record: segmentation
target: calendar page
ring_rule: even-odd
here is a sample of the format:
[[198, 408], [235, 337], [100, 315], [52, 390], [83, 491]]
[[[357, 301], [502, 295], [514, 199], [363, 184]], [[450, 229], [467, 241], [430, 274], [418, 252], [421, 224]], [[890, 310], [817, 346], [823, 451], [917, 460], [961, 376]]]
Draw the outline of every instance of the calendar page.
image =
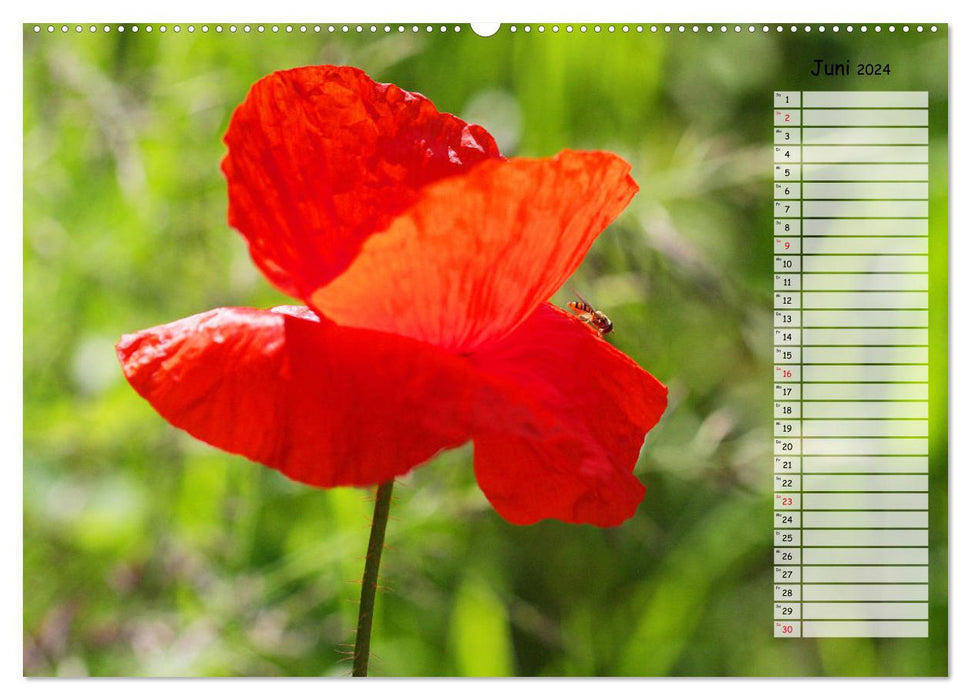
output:
[[23, 25], [23, 549], [23, 676], [380, 676], [871, 677], [948, 675], [948, 24], [505, 23], [501, 24], [317, 23], [28, 23]]

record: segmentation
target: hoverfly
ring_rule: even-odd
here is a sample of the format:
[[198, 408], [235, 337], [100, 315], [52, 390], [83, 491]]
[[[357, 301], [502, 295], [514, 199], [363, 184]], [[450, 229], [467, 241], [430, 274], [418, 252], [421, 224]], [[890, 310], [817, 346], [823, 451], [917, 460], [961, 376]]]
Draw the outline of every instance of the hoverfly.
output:
[[582, 321], [588, 324], [600, 332], [601, 335], [605, 335], [611, 332], [613, 328], [613, 323], [604, 313], [594, 308], [581, 296], [577, 294], [578, 300], [569, 302], [568, 306], [578, 317]]

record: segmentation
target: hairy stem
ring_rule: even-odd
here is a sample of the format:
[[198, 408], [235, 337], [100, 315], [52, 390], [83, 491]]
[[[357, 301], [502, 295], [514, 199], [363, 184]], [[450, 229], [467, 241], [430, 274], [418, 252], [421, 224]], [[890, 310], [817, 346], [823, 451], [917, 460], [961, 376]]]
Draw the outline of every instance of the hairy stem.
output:
[[362, 583], [356, 640], [354, 651], [352, 675], [356, 677], [367, 677], [370, 648], [370, 642], [379, 569], [389, 512], [394, 480], [378, 485]]

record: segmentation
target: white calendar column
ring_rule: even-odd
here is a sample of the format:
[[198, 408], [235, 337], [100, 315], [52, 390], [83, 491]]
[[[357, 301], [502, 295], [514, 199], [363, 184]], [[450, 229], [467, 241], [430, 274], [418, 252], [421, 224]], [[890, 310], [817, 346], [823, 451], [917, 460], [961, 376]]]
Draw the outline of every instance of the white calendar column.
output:
[[802, 92], [803, 138], [802, 284], [803, 436], [803, 578], [802, 633], [804, 637], [926, 637], [928, 632], [928, 101], [927, 92]]
[[801, 637], [801, 493], [801, 268], [801, 123], [800, 92], [775, 92], [774, 97], [774, 161], [773, 165], [774, 217], [773, 225], [774, 255], [774, 519], [773, 527], [774, 633], [777, 637]]
[[928, 633], [928, 394], [928, 95], [924, 91], [774, 92], [774, 474], [774, 632], [776, 637], [926, 637]]

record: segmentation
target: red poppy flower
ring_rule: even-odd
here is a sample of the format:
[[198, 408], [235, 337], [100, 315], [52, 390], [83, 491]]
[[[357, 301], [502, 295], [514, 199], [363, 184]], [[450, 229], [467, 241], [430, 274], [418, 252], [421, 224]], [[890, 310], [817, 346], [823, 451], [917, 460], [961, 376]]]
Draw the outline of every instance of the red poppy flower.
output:
[[439, 111], [423, 96], [376, 82], [353, 68], [322, 66], [275, 73], [257, 82], [232, 118], [225, 140], [229, 149], [223, 165], [229, 188], [229, 222], [247, 239], [254, 262], [277, 287], [308, 305], [273, 309], [221, 308], [123, 337], [116, 350], [130, 384], [168, 421], [210, 444], [275, 468], [294, 480], [319, 487], [377, 484], [405, 473], [440, 451], [473, 440], [475, 473], [482, 490], [499, 513], [512, 523], [527, 524], [545, 518], [610, 527], [632, 516], [645, 491], [632, 472], [644, 438], [666, 408], [666, 388], [581, 321], [546, 302], [578, 266], [596, 237], [624, 208], [637, 190], [626, 162], [609, 153], [567, 151], [546, 159], [504, 159], [486, 130]]

